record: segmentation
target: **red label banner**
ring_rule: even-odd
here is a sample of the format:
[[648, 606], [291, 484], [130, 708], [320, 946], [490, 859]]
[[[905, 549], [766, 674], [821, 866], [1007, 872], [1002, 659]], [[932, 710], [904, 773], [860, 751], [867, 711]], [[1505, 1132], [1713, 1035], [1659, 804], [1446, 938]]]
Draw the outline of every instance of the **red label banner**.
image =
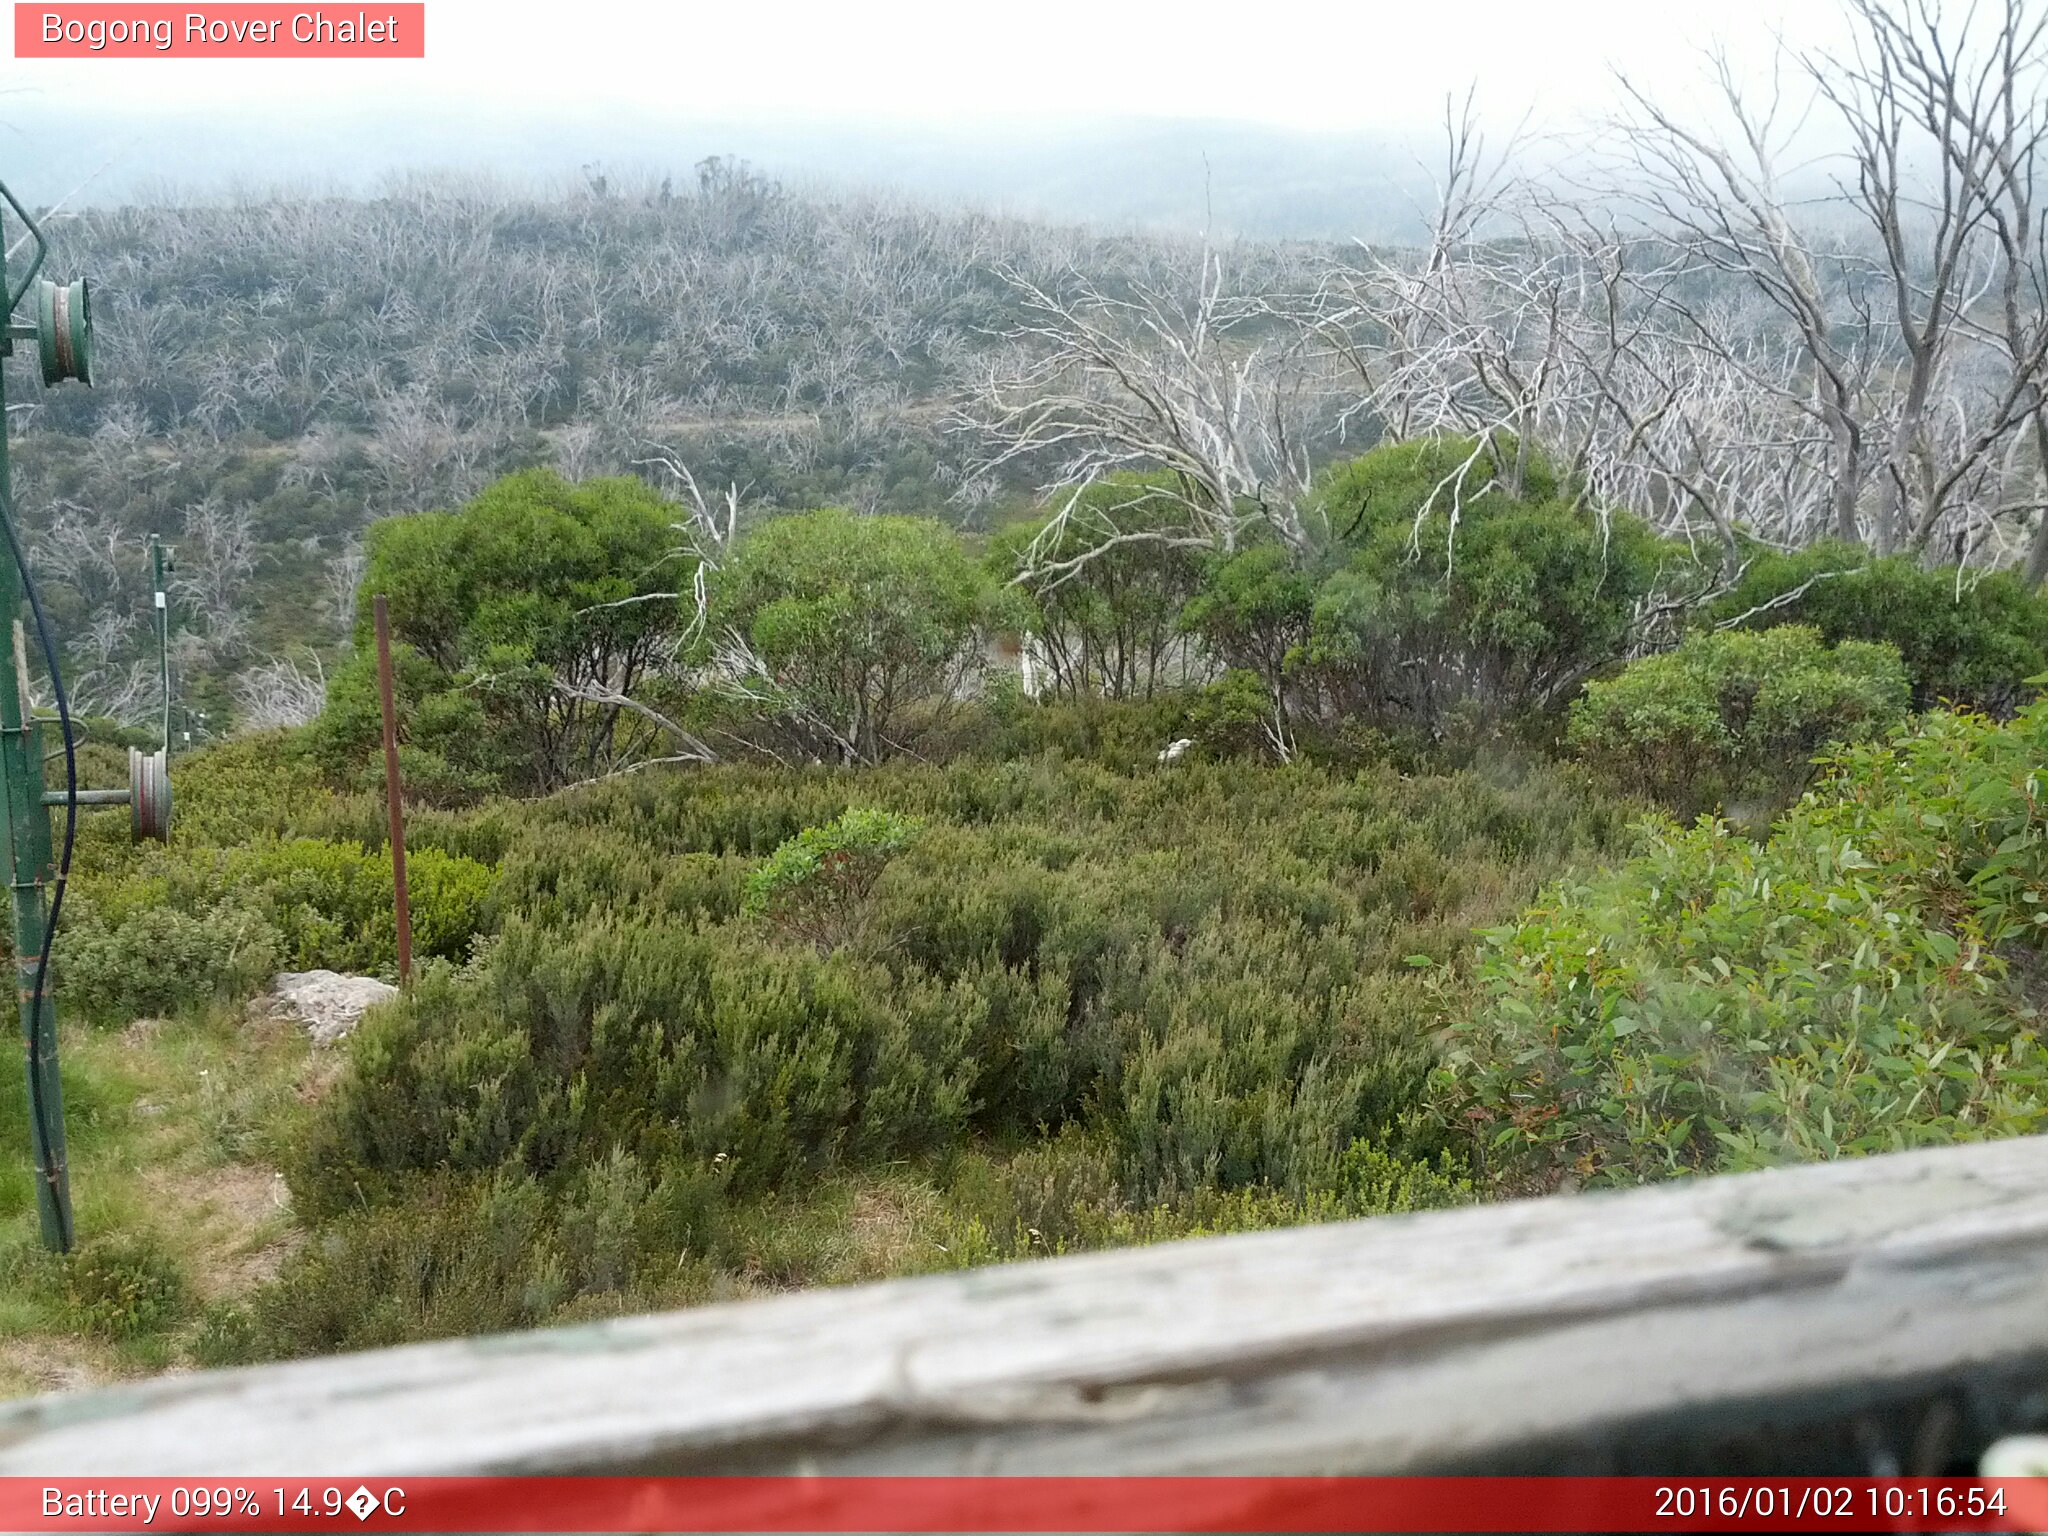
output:
[[364, 1478], [0, 1478], [0, 1531], [432, 1532], [1258, 1532], [2048, 1531], [2048, 1478], [1977, 1479], [1020, 1477]]
[[234, 2], [185, 6], [162, 4], [37, 4], [17, 2], [14, 7], [14, 50], [16, 58], [425, 58], [425, 3], [376, 3], [363, 9]]

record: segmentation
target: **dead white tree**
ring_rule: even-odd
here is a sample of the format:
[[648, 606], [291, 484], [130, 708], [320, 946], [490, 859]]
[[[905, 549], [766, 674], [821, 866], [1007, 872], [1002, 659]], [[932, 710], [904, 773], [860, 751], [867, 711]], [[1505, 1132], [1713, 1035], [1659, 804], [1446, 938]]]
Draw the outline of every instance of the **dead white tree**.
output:
[[[1710, 65], [1728, 127], [1725, 135], [1693, 124], [1623, 76], [1632, 111], [1609, 125], [1609, 139], [1620, 155], [1619, 173], [1595, 193], [1641, 206], [1647, 236], [1667, 242], [1709, 272], [1749, 287], [1764, 299], [1800, 349], [1800, 367], [1782, 404], [1813, 417], [1829, 443], [1829, 523], [1834, 535], [1854, 541], [1862, 536], [1861, 507], [1872, 439], [1870, 390], [1878, 367], [1874, 322], [1863, 283], [1869, 268], [1857, 255], [1826, 243], [1794, 216], [1794, 198], [1784, 185], [1790, 142], [1804, 118], [1784, 92], [1782, 67], [1761, 101], [1753, 100], [1726, 54], [1715, 54]], [[1744, 355], [1736, 340], [1697, 324], [1693, 328], [1708, 351], [1730, 361]]]
[[[2040, 422], [2048, 358], [2042, 228], [2034, 177], [2043, 135], [2047, 18], [2020, 0], [1955, 13], [1927, 0], [1847, 0], [1854, 38], [1847, 57], [1787, 57], [1762, 95], [1746, 91], [1725, 55], [1712, 65], [1727, 132], [1699, 127], [1644, 91], [1630, 89], [1632, 112], [1613, 126], [1620, 171], [1599, 184], [1604, 195], [1636, 203], [1643, 238], [1659, 241], [1760, 296], [1796, 350], [1789, 358], [1739, 312], [1701, 305], [1678, 288], [1634, 297], [1662, 312], [1657, 337], [1743, 383], [1785, 423], [1757, 443], [1795, 444], [1802, 462], [1813, 439], [1791, 423], [1804, 414], [1827, 442], [1825, 479], [1799, 474], [1797, 489], [1826, 495], [1828, 532], [1876, 549], [1953, 557], [1982, 548], [2001, 523], [2035, 516], [2037, 501], [2013, 439], [2032, 433], [2036, 466], [2048, 431]], [[1794, 138], [1813, 121], [1848, 144], [1829, 192], [1809, 165], [1810, 190], [1794, 191]], [[1778, 520], [1800, 535], [1813, 523], [1794, 508]], [[1795, 99], [1791, 78], [1808, 82], [1810, 99]]]
[[321, 570], [323, 602], [335, 629], [345, 636], [353, 632], [361, 585], [367, 565], [367, 555], [360, 542], [352, 542], [325, 562]]
[[[683, 541], [668, 557], [691, 567], [689, 596], [694, 605], [695, 617], [684, 638], [686, 644], [701, 634], [709, 618], [709, 575], [730, 551], [739, 531], [742, 492], [737, 483], [729, 483], [720, 496], [708, 496], [692, 469], [679, 453], [665, 446], [653, 445], [649, 457], [633, 460], [634, 466], [657, 476], [677, 498], [687, 518], [675, 526]], [[631, 600], [681, 599], [685, 594], [677, 590]]]
[[[2032, 222], [2034, 163], [2048, 123], [2040, 102], [2048, 87], [2048, 11], [2013, 0], [1951, 17], [1930, 0], [1849, 0], [1859, 25], [1854, 61], [1809, 59], [1808, 70], [1853, 140], [1854, 185], [1844, 195], [1868, 225], [1881, 257], [1879, 275], [1897, 362], [1888, 381], [1889, 429], [1879, 465], [1872, 540], [1880, 550], [1923, 550], [1961, 505], [1995, 493], [2001, 446], [2022, 423], [2039, 423], [2043, 379], [2048, 373], [2048, 327], [2021, 297], [2031, 254], [1998, 228], [2016, 233]], [[1996, 295], [2005, 300], [2004, 325], [1980, 318]]]
[[1544, 241], [1566, 254], [1577, 287], [1559, 330], [1567, 380], [1547, 443], [1569, 483], [1598, 505], [1628, 508], [1689, 542], [1718, 544], [1723, 565], [1737, 561], [1742, 534], [1786, 547], [1802, 545], [1830, 532], [1829, 438], [1806, 411], [1787, 405], [1799, 393], [1802, 349], [1756, 312], [1756, 300], [1738, 289], [1701, 299], [1692, 292], [1699, 271], [1689, 256], [1660, 240], [1631, 235], [1597, 210], [1546, 203]]
[[309, 654], [310, 670], [288, 656], [272, 656], [234, 675], [228, 688], [236, 704], [239, 724], [246, 729], [261, 730], [306, 725], [324, 709], [326, 682], [318, 654]]
[[160, 676], [155, 659], [137, 654], [137, 643], [142, 627], [133, 616], [114, 611], [101, 611], [70, 645], [72, 664], [66, 684], [73, 713], [79, 716], [111, 719], [126, 725], [156, 718], [161, 707]]
[[52, 580], [71, 587], [96, 615], [132, 606], [139, 586], [140, 568], [132, 539], [122, 528], [97, 516], [91, 508], [66, 499], [52, 504], [50, 525], [34, 542], [36, 565]]
[[242, 601], [247, 584], [255, 572], [258, 553], [250, 509], [245, 506], [228, 507], [211, 496], [187, 508], [177, 567], [170, 584], [182, 611], [197, 619], [207, 647], [215, 656], [234, 655], [247, 628], [248, 616]]
[[[1420, 252], [1362, 250], [1308, 294], [1275, 302], [1354, 379], [1346, 419], [1368, 419], [1394, 437], [1456, 432], [1484, 446], [1434, 490], [1426, 512], [1448, 507], [1454, 539], [1461, 497], [1494, 485], [1518, 489], [1530, 454], [1540, 449], [1596, 510], [1623, 505], [1735, 562], [1743, 536], [1790, 548], [1830, 534], [1889, 551], [1998, 563], [2031, 539], [2033, 567], [2048, 575], [2044, 369], [2048, 369], [2048, 240], [2034, 178], [2044, 133], [2043, 14], [2021, 0], [1947, 16], [1931, 0], [1847, 0], [1859, 43], [1846, 65], [1778, 54], [1776, 75], [1756, 90], [1724, 55], [1710, 65], [1722, 126], [1704, 125], [1664, 98], [1629, 88], [1630, 109], [1546, 178], [1520, 173], [1514, 144], [1491, 153], [1467, 104], [1449, 110], [1430, 239]], [[1797, 151], [1817, 112], [1843, 150], [1832, 181]]]
[[1420, 251], [1360, 245], [1353, 259], [1327, 272], [1311, 292], [1271, 300], [1272, 310], [1297, 325], [1349, 387], [1337, 418], [1344, 427], [1397, 439], [1455, 434], [1472, 444], [1416, 510], [1413, 535], [1438, 511], [1446, 513], [1453, 558], [1466, 501], [1496, 486], [1519, 494], [1538, 451], [1554, 452], [1572, 435], [1594, 390], [1574, 351], [1573, 332], [1595, 278], [1580, 252], [1554, 239], [1515, 165], [1520, 133], [1493, 147], [1479, 127], [1474, 98], [1445, 103], [1443, 159], [1434, 171], [1435, 201], [1427, 216], [1429, 235]]
[[[1470, 92], [1461, 103], [1446, 101], [1443, 162], [1432, 172], [1435, 204], [1427, 213], [1429, 234], [1421, 250], [1385, 249], [1360, 241], [1355, 259], [1326, 272], [1313, 293], [1278, 301], [1277, 311], [1304, 328], [1348, 376], [1351, 390], [1340, 419], [1347, 425], [1362, 417], [1397, 440], [1453, 431], [1484, 435], [1508, 425], [1501, 418], [1501, 386], [1527, 404], [1521, 368], [1500, 365], [1505, 337], [1519, 332], [1520, 309], [1497, 290], [1513, 269], [1484, 243], [1516, 185], [1513, 139], [1503, 148], [1490, 148], [1476, 118], [1476, 96]], [[1485, 375], [1488, 354], [1496, 362], [1492, 380]], [[1523, 296], [1542, 286], [1532, 281]]]
[[1258, 324], [1268, 314], [1262, 296], [1237, 290], [1225, 255], [1204, 245], [1179, 285], [1137, 274], [1112, 287], [1072, 269], [1052, 286], [1006, 264], [997, 269], [1026, 317], [1006, 333], [1003, 359], [984, 374], [951, 426], [982, 444], [973, 475], [995, 479], [1019, 464], [1036, 468], [1047, 487], [1066, 487], [1069, 494], [1047, 530], [1047, 548], [1059, 544], [1074, 493], [1119, 470], [1149, 471], [1184, 513], [1171, 534], [1155, 529], [1132, 537], [1197, 539], [1220, 551], [1234, 550], [1253, 526], [1264, 526], [1292, 549], [1310, 542], [1304, 498], [1312, 475], [1316, 396], [1310, 355], [1296, 336]]

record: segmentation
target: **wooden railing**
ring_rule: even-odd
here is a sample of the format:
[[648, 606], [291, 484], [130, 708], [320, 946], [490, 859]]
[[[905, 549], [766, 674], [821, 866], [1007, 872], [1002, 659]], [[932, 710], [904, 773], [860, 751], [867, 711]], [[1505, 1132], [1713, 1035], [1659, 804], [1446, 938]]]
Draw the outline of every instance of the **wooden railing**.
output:
[[1751, 1470], [1888, 1472], [1966, 1468], [1991, 1438], [2048, 1420], [2048, 1139], [2034, 1137], [1665, 1186], [1162, 1245], [499, 1337], [148, 1381], [0, 1406], [0, 1474], [294, 1474], [579, 1471], [1033, 1473]]

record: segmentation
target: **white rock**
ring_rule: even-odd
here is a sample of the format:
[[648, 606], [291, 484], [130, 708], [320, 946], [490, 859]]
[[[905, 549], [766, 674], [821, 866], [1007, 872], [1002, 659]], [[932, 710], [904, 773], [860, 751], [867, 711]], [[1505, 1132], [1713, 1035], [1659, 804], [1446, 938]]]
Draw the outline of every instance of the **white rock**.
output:
[[1163, 764], [1176, 763], [1187, 749], [1194, 744], [1192, 738], [1182, 738], [1169, 743], [1167, 747], [1158, 754], [1158, 761]]
[[300, 973], [278, 973], [274, 978], [268, 1000], [272, 1016], [290, 1019], [303, 1025], [315, 1043], [328, 1044], [347, 1036], [369, 1008], [398, 996], [398, 988], [372, 977], [345, 975], [328, 970], [316, 970]]

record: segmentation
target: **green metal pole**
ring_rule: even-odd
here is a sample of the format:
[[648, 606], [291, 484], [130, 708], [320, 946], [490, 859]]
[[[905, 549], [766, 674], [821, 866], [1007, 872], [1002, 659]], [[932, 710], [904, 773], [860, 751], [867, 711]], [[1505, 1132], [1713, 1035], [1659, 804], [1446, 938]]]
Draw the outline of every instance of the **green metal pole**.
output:
[[[54, 876], [48, 813], [43, 804], [44, 786], [39, 732], [28, 715], [22, 687], [25, 676], [22, 579], [11, 558], [0, 557], [0, 624], [10, 653], [0, 665], [0, 794], [4, 794], [18, 1000], [24, 1042], [39, 1219], [44, 1246], [68, 1253], [74, 1230], [69, 1190], [54, 1004], [49, 997], [35, 998], [36, 974], [45, 934], [45, 884]], [[11, 480], [5, 415], [4, 370], [0, 370], [0, 517], [12, 518]], [[9, 334], [0, 334], [0, 360], [13, 353], [12, 314], [4, 317]], [[0, 293], [7, 288], [4, 251], [0, 251]]]
[[172, 697], [168, 653], [168, 608], [165, 578], [165, 552], [160, 536], [152, 534], [150, 544], [153, 579], [153, 600], [160, 656], [160, 678], [162, 690], [162, 748], [167, 762], [172, 749]]

